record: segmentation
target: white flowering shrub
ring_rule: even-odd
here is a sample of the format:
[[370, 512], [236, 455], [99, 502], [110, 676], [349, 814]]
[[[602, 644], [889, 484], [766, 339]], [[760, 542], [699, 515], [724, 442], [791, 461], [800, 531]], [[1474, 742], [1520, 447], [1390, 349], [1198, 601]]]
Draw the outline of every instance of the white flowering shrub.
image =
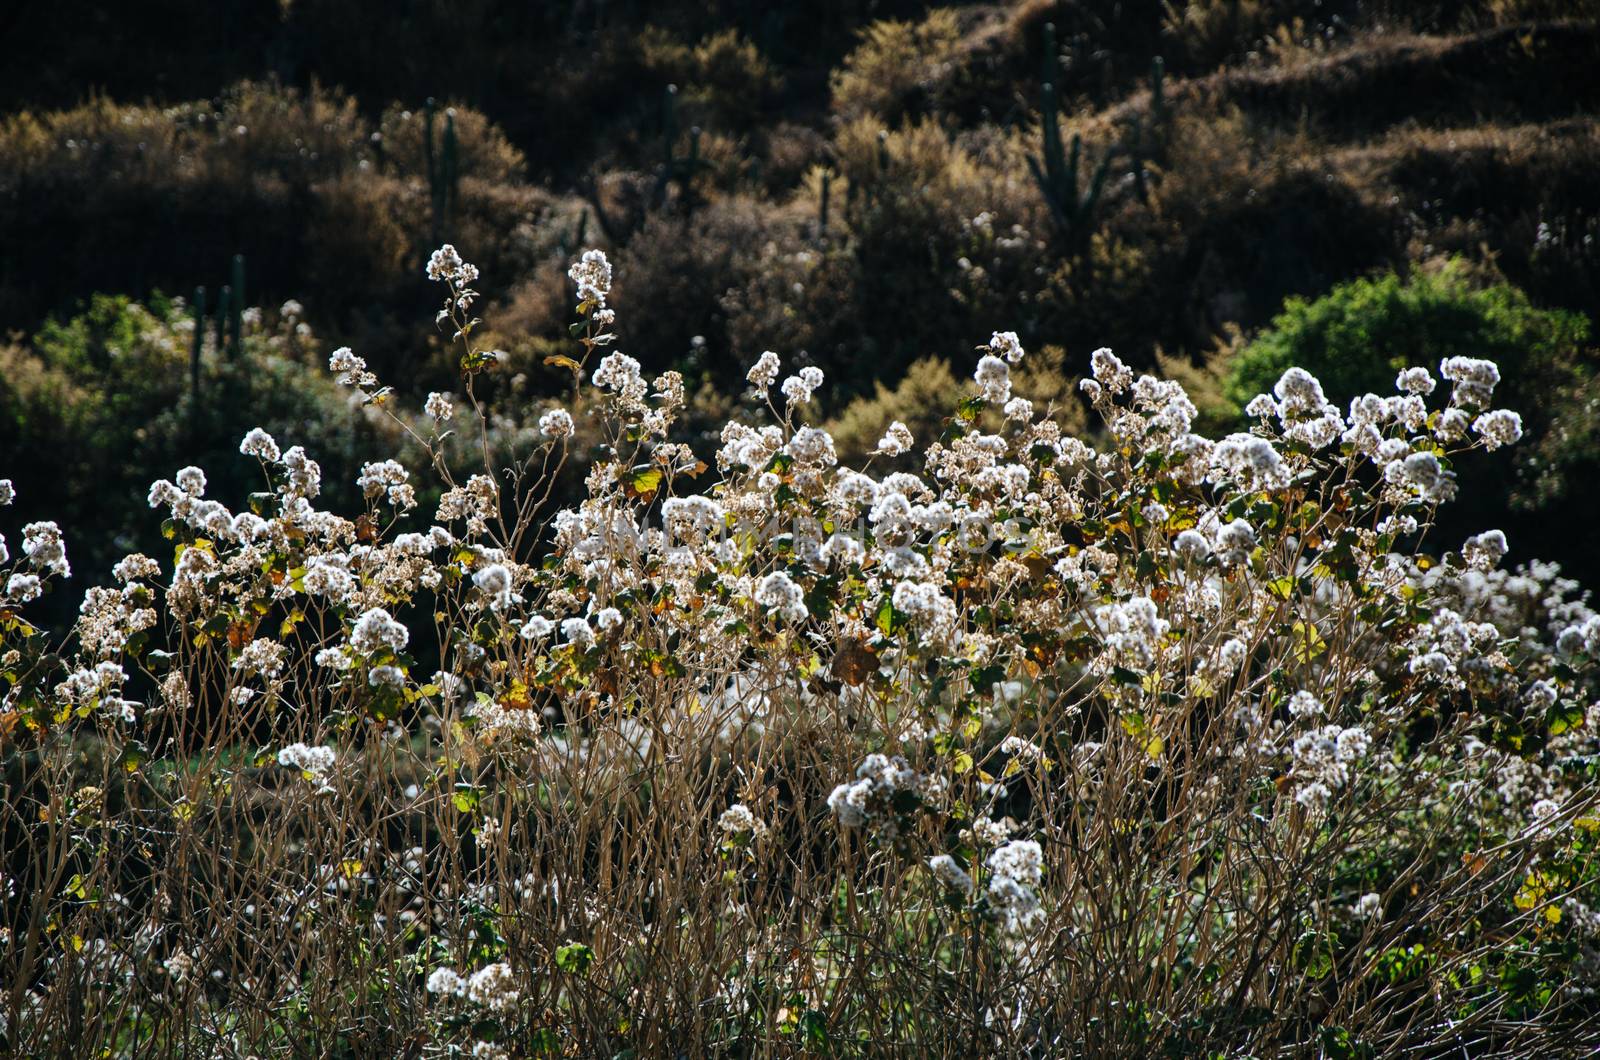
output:
[[[1439, 556], [1423, 548], [1435, 509], [1456, 493], [1456, 461], [1516, 441], [1516, 414], [1492, 408], [1495, 366], [1462, 358], [1401, 374], [1395, 395], [1365, 395], [1339, 410], [1299, 368], [1251, 404], [1252, 431], [1208, 440], [1184, 391], [1095, 351], [1083, 388], [1106, 428], [1093, 445], [1012, 390], [1022, 343], [996, 332], [939, 438], [893, 423], [864, 467], [841, 467], [831, 436], [804, 419], [824, 376], [766, 353], [748, 374], [750, 409], [706, 449], [674, 433], [685, 384], [613, 349], [610, 264], [595, 250], [579, 261], [573, 408], [600, 442], [576, 505], [549, 510], [576, 426], [573, 411], [547, 407], [508, 460], [484, 440], [482, 467], [459, 475], [441, 454], [447, 436], [488, 439], [473, 380], [497, 361], [474, 344], [477, 271], [447, 245], [427, 265], [448, 293], [439, 321], [461, 346], [462, 398], [430, 394], [423, 419], [399, 420], [428, 459], [375, 458], [360, 471], [361, 511], [324, 511], [316, 455], [256, 428], [240, 432], [265, 488], [247, 497], [208, 497], [204, 471], [188, 466], [150, 487], [174, 554], [124, 558], [111, 585], [87, 591], [71, 638], [57, 644], [27, 618], [42, 588], [70, 576], [63, 531], [35, 522], [0, 556], [5, 864], [0, 886], [5, 1044], [22, 1055], [750, 1055], [1394, 1055], [1548, 1055], [1596, 1017], [1600, 926], [1595, 778], [1600, 620], [1553, 568], [1501, 566], [1515, 546], [1490, 530]], [[361, 399], [390, 412], [395, 399], [352, 350], [329, 366]], [[915, 471], [875, 471], [877, 457], [916, 458]]]

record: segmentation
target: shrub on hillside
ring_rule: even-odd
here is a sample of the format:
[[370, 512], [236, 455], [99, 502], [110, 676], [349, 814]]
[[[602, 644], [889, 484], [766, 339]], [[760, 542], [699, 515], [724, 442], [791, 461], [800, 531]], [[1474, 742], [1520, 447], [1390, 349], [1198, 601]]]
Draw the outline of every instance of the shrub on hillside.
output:
[[[29, 619], [43, 586], [71, 576], [68, 531], [36, 519], [0, 548], [0, 740], [4, 1047], [21, 1055], [114, 1051], [134, 1040], [145, 1054], [567, 1054], [1270, 1055], [1552, 1055], [1593, 1034], [1600, 895], [1598, 615], [1547, 565], [1505, 571], [1506, 537], [1487, 529], [1440, 558], [1415, 547], [1476, 451], [1516, 441], [1517, 415], [1493, 406], [1497, 366], [1472, 357], [1413, 367], [1345, 413], [1297, 366], [1254, 403], [1252, 431], [1203, 438], [1186, 393], [1096, 350], [1083, 388], [1108, 441], [1096, 451], [1018, 391], [1029, 355], [1013, 333], [993, 334], [936, 438], [888, 423], [874, 453], [900, 470], [842, 464], [832, 435], [805, 422], [825, 375], [766, 352], [745, 377], [760, 417], [686, 444], [674, 432], [689, 397], [682, 379], [614, 350], [611, 263], [595, 250], [574, 265], [573, 409], [544, 408], [507, 454], [492, 450], [475, 387], [499, 357], [478, 342], [476, 270], [447, 245], [430, 259], [461, 365], [460, 394], [409, 416], [353, 350], [330, 357], [340, 385], [416, 442], [416, 459], [380, 449], [358, 474], [361, 502], [324, 509], [324, 474], [295, 440], [240, 423], [237, 460], [258, 479], [224, 498], [198, 465], [176, 468], [148, 492], [175, 550], [120, 560], [114, 586], [90, 588], [70, 639], [57, 644]], [[552, 511], [551, 490], [584, 433], [593, 456], [574, 504]], [[448, 455], [457, 431], [483, 448], [471, 467]]]
[[278, 311], [246, 310], [243, 315], [243, 350], [237, 358], [218, 346], [213, 326], [208, 326], [202, 353], [198, 394], [190, 388], [194, 316], [185, 300], [158, 298], [142, 304], [124, 296], [96, 295], [79, 315], [45, 324], [28, 344], [0, 347], [0, 451], [36, 457], [8, 469], [27, 510], [81, 527], [75, 548], [81, 569], [92, 579], [103, 578], [116, 558], [131, 550], [158, 551], [159, 534], [141, 509], [149, 486], [147, 468], [195, 458], [214, 466], [214, 488], [241, 496], [260, 484], [255, 476], [222, 457], [236, 446], [232, 423], [244, 408], [267, 428], [299, 438], [329, 467], [331, 496], [353, 501], [343, 485], [359, 465], [358, 453], [373, 446], [396, 444], [395, 432], [352, 405], [313, 362], [319, 345], [293, 303]]
[[891, 127], [903, 114], [924, 112], [935, 105], [942, 85], [952, 76], [962, 40], [959, 12], [952, 8], [938, 8], [919, 21], [882, 20], [871, 24], [860, 32], [861, 41], [830, 78], [833, 110], [846, 121], [868, 118]]
[[1455, 356], [1484, 356], [1503, 366], [1505, 392], [1526, 414], [1536, 456], [1521, 499], [1530, 503], [1562, 493], [1572, 465], [1594, 457], [1593, 443], [1583, 426], [1594, 421], [1587, 404], [1595, 376], [1595, 352], [1588, 347], [1590, 323], [1578, 313], [1534, 307], [1525, 293], [1507, 283], [1476, 283], [1466, 263], [1454, 259], [1432, 269], [1419, 267], [1404, 276], [1388, 273], [1339, 285], [1318, 299], [1291, 298], [1269, 327], [1243, 348], [1228, 370], [1224, 394], [1239, 409], [1255, 395], [1266, 391], [1288, 366], [1300, 365], [1319, 375], [1333, 400], [1342, 402], [1379, 385], [1416, 360], [1432, 362]]
[[[413, 303], [419, 268], [434, 232], [429, 177], [421, 147], [421, 117], [395, 108], [377, 125], [361, 114], [353, 98], [339, 91], [242, 83], [211, 100], [161, 107], [96, 100], [69, 110], [37, 115], [25, 112], [0, 120], [0, 226], [7, 234], [9, 253], [31, 265], [0, 278], [0, 326], [34, 329], [47, 312], [66, 312], [74, 299], [94, 290], [186, 290], [215, 276], [235, 253], [245, 253], [250, 269], [250, 294], [299, 291], [315, 280], [317, 319], [377, 342], [389, 325], [385, 315]], [[447, 233], [479, 245], [504, 276], [518, 275], [554, 243], [537, 232], [551, 198], [518, 182], [522, 157], [480, 113], [456, 107], [460, 181]], [[436, 150], [442, 150], [443, 115], [436, 120]]]

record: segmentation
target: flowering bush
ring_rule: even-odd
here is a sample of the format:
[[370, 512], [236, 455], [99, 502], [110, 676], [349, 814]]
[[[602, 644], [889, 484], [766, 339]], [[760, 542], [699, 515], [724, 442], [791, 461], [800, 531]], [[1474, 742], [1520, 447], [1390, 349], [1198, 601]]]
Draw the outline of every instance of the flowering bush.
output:
[[[239, 445], [264, 486], [247, 497], [213, 499], [197, 466], [151, 486], [172, 561], [133, 554], [85, 596], [70, 640], [56, 645], [26, 617], [42, 586], [71, 574], [60, 528], [30, 523], [14, 556], [0, 548], [6, 860], [0, 887], [5, 1044], [21, 1054], [377, 1055], [716, 1054], [1128, 1055], [1478, 1053], [1547, 1055], [1593, 1018], [1600, 923], [1594, 776], [1600, 624], [1575, 586], [1537, 563], [1506, 572], [1507, 540], [1490, 530], [1437, 557], [1420, 544], [1465, 452], [1516, 441], [1517, 415], [1491, 408], [1496, 366], [1463, 358], [1401, 373], [1395, 392], [1333, 407], [1312, 375], [1293, 367], [1249, 406], [1254, 428], [1214, 441], [1191, 431], [1195, 410], [1179, 384], [1133, 373], [1107, 349], [1094, 353], [1083, 391], [1106, 426], [1098, 447], [1067, 434], [1012, 381], [1027, 352], [1008, 331], [977, 352], [973, 386], [934, 439], [892, 423], [863, 467], [841, 466], [832, 437], [803, 415], [825, 378], [766, 353], [749, 372], [748, 408], [704, 453], [674, 434], [685, 386], [614, 349], [610, 264], [595, 250], [577, 262], [573, 405], [599, 443], [578, 504], [549, 510], [576, 426], [571, 411], [544, 408], [508, 458], [492, 448], [474, 386], [497, 359], [474, 344], [477, 271], [447, 245], [427, 265], [448, 293], [438, 320], [461, 347], [462, 399], [430, 396], [424, 420], [402, 418], [366, 361], [346, 348], [329, 359], [340, 382], [412, 434], [424, 461], [372, 460], [359, 475], [362, 511], [322, 511], [315, 454], [254, 428]], [[442, 446], [482, 438], [482, 467], [459, 475]]]

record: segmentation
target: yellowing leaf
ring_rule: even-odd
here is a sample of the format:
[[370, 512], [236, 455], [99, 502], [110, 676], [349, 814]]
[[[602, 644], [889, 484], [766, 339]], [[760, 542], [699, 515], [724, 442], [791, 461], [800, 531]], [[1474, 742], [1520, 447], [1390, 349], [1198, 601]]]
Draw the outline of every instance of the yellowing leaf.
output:
[[1294, 644], [1293, 648], [1296, 658], [1303, 663], [1308, 663], [1322, 654], [1327, 650], [1327, 644], [1312, 622], [1296, 621], [1293, 625]]
[[644, 499], [652, 497], [659, 488], [663, 478], [663, 473], [659, 469], [649, 468], [634, 471], [627, 485], [629, 493]]

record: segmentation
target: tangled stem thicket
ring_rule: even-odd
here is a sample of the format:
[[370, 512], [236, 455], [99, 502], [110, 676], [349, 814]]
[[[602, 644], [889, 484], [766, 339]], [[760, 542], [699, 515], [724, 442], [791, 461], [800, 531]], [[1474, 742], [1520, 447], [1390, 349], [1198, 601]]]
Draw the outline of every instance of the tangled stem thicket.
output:
[[[1250, 405], [1254, 429], [1213, 442], [1190, 431], [1195, 410], [1177, 384], [1135, 374], [1103, 349], [1083, 386], [1106, 429], [1091, 447], [1011, 390], [1022, 343], [997, 332], [938, 440], [891, 425], [866, 468], [840, 467], [830, 436], [804, 420], [823, 373], [765, 355], [749, 374], [751, 422], [729, 422], [713, 455], [674, 434], [685, 383], [612, 350], [611, 266], [594, 250], [572, 268], [580, 299], [571, 409], [551, 408], [503, 447], [473, 384], [497, 359], [473, 344], [476, 269], [444, 246], [428, 269], [450, 292], [439, 319], [458, 343], [470, 416], [438, 393], [410, 420], [353, 351], [335, 351], [329, 367], [427, 452], [419, 467], [374, 460], [359, 477], [367, 509], [344, 516], [317, 509], [321, 473], [311, 454], [252, 429], [239, 448], [262, 469], [263, 489], [225, 508], [193, 466], [150, 488], [173, 558], [126, 557], [60, 644], [24, 617], [37, 595], [71, 573], [58, 527], [30, 523], [0, 576], [4, 874], [0, 879], [0, 1036], [15, 1055], [99, 1056], [1556, 1055], [1597, 1038], [1596, 687], [1600, 626], [1574, 585], [1538, 563], [1507, 573], [1497, 530], [1433, 557], [1421, 543], [1463, 452], [1517, 441], [1518, 417], [1489, 407], [1498, 369], [1463, 359], [1404, 372], [1393, 396], [1364, 395], [1343, 412], [1298, 368]], [[586, 474], [579, 503], [552, 512], [571, 446]], [[460, 472], [454, 430], [481, 466]]]

